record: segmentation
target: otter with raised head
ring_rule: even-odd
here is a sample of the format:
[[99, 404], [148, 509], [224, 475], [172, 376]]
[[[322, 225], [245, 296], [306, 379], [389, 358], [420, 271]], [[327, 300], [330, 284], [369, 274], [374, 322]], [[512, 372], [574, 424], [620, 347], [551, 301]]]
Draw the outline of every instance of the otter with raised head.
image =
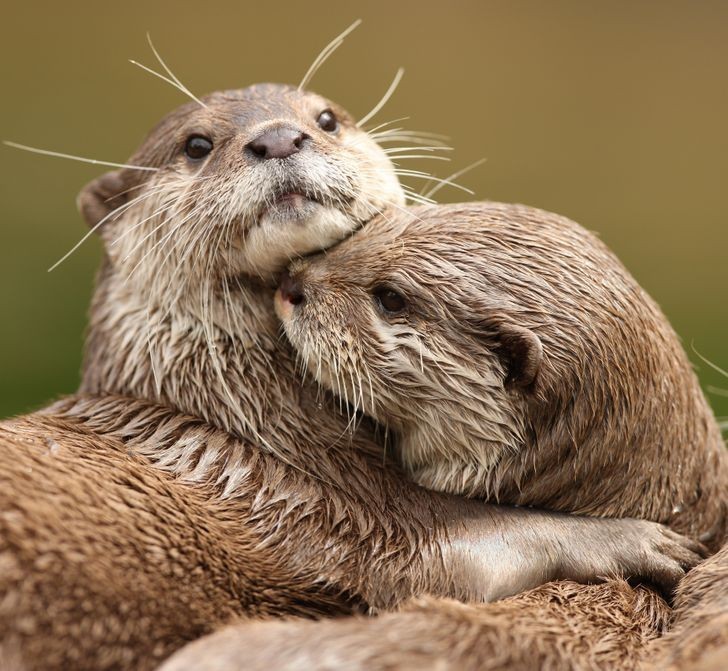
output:
[[314, 384], [297, 380], [294, 354], [282, 343], [272, 305], [275, 278], [291, 257], [318, 250], [352, 232], [381, 209], [404, 201], [388, 156], [337, 105], [317, 95], [286, 86], [262, 85], [212, 94], [173, 112], [154, 129], [126, 167], [100, 177], [82, 191], [78, 204], [89, 225], [99, 231], [106, 251], [92, 304], [81, 392], [37, 413], [4, 422], [0, 429], [0, 593], [0, 659], [21, 660], [25, 668], [149, 668], [176, 648], [236, 617], [350, 612], [391, 606], [413, 595], [428, 593], [476, 600], [496, 598], [560, 576], [588, 581], [612, 573], [645, 577], [669, 589], [697, 558], [696, 545], [649, 521], [599, 520], [483, 504], [424, 490], [382, 463], [381, 445], [366, 424], [351, 434], [349, 419], [329, 410]]

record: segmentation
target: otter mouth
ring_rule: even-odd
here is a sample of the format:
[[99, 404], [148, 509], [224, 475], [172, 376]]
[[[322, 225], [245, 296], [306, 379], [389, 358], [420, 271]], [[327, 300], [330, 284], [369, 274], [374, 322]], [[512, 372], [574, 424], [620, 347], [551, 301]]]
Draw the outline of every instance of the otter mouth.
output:
[[274, 195], [272, 199], [262, 207], [259, 219], [268, 218], [268, 219], [293, 221], [302, 223], [313, 215], [314, 210], [323, 204], [320, 200], [303, 190], [297, 189], [282, 190]]

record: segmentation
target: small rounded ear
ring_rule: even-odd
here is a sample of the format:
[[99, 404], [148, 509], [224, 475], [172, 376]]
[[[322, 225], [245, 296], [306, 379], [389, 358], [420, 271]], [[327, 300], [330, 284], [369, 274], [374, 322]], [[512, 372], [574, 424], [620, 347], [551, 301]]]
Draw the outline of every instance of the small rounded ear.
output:
[[[543, 360], [543, 347], [540, 339], [533, 331], [516, 323], [515, 318], [509, 314], [503, 312], [491, 313], [487, 317], [479, 316], [468, 320], [470, 326], [478, 336], [486, 341], [488, 345], [501, 361], [506, 372], [505, 385], [525, 390], [535, 382]], [[488, 312], [484, 309], [480, 314]]]
[[82, 189], [77, 198], [77, 207], [91, 229], [97, 226], [116, 209], [126, 201], [126, 191], [128, 187], [124, 178], [124, 170], [117, 170], [106, 173], [88, 184]]
[[534, 383], [540, 369], [543, 357], [543, 347], [541, 341], [533, 331], [512, 323], [503, 323], [498, 325], [497, 337], [499, 344], [499, 354], [505, 363], [507, 372], [506, 383], [522, 388], [527, 388]]

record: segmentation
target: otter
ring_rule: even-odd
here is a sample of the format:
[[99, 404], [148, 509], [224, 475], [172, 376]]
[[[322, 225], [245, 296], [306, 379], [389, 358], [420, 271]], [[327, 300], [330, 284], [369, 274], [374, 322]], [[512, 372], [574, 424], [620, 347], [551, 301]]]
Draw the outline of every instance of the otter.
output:
[[294, 263], [276, 295], [277, 312], [304, 365], [318, 381], [388, 427], [403, 467], [417, 481], [428, 488], [490, 500], [593, 515], [632, 516], [659, 521], [716, 549], [724, 542], [728, 520], [728, 457], [719, 428], [678, 339], [663, 314], [606, 246], [580, 226], [562, 217], [528, 207], [493, 203], [414, 208], [410, 213], [388, 213], [326, 253]]
[[486, 504], [422, 489], [382, 460], [382, 442], [371, 425], [333, 411], [312, 382], [299, 382], [294, 352], [281, 340], [272, 305], [277, 276], [292, 258], [332, 245], [386, 208], [400, 206], [405, 199], [387, 154], [334, 102], [295, 87], [269, 84], [211, 94], [180, 107], [160, 122], [126, 166], [95, 179], [79, 194], [79, 208], [90, 227], [101, 235], [105, 252], [92, 302], [80, 391], [44, 410], [0, 424], [0, 508], [0, 637], [3, 657], [22, 660], [25, 668], [150, 668], [181, 645], [239, 617], [339, 614], [388, 608], [420, 593], [476, 600], [497, 598], [561, 576], [587, 581], [614, 574], [646, 578], [669, 590], [702, 552], [697, 544], [647, 520], [604, 520]]

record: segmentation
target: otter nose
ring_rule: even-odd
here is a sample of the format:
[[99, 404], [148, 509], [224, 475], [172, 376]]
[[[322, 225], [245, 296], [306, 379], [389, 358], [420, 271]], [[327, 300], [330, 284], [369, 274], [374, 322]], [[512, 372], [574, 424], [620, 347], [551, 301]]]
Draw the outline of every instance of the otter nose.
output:
[[305, 298], [302, 285], [291, 277], [288, 272], [284, 272], [279, 287], [282, 299], [293, 305], [299, 305], [304, 302]]
[[259, 136], [250, 142], [247, 147], [254, 155], [262, 159], [284, 159], [300, 151], [307, 136], [301, 131], [297, 129], [289, 127], [277, 127], [265, 131]]

